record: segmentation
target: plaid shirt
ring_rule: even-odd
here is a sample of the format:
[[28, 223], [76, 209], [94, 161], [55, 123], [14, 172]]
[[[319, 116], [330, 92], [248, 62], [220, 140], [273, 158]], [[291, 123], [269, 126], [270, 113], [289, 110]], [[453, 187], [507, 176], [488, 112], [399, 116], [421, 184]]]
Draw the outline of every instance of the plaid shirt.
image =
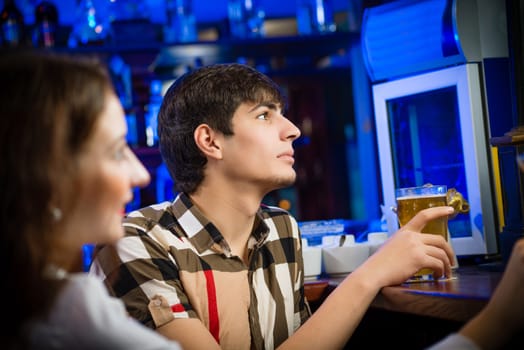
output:
[[181, 193], [174, 201], [153, 205], [130, 213], [124, 220], [126, 234], [115, 247], [101, 247], [97, 253], [90, 271], [103, 279], [111, 294], [122, 299], [131, 315], [149, 327], [156, 328], [147, 306], [154, 295], [162, 295], [168, 302], [175, 318], [197, 318], [201, 320], [223, 349], [274, 349], [291, 335], [311, 314], [304, 296], [302, 248], [297, 221], [281, 208], [262, 206], [257, 213], [254, 227], [248, 242], [249, 259], [248, 266], [238, 257], [231, 254], [229, 247], [218, 230], [192, 203], [187, 195]]

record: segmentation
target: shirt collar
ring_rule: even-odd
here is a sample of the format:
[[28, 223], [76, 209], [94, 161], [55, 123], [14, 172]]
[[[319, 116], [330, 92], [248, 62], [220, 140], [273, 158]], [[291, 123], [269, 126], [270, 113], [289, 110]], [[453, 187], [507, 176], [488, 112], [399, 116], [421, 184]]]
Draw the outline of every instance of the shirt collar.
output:
[[[218, 229], [193, 203], [187, 194], [181, 192], [175, 199], [170, 207], [171, 214], [175, 217], [185, 235], [200, 254], [205, 251], [211, 249], [217, 252], [223, 253], [227, 256], [231, 256], [230, 250], [229, 246]], [[264, 221], [263, 213], [260, 207], [256, 215], [254, 224], [248, 244], [248, 249], [255, 247], [259, 247], [263, 244], [269, 233], [269, 228]]]

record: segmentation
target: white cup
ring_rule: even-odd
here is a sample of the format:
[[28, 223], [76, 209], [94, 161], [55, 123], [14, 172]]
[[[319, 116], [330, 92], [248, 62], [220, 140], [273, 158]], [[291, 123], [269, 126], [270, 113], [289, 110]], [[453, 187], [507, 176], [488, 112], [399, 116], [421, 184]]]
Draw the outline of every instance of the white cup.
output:
[[320, 247], [312, 246], [308, 245], [307, 239], [302, 239], [302, 250], [304, 265], [304, 279], [314, 279], [318, 277], [321, 273], [322, 269], [322, 251]]
[[335, 242], [341, 242], [341, 236], [331, 236], [335, 238], [326, 239], [326, 243], [332, 243], [330, 244], [322, 245], [322, 260], [325, 272], [330, 275], [346, 274], [352, 272], [366, 260], [369, 256], [369, 246], [364, 243], [356, 243], [353, 235], [346, 235], [345, 241], [341, 247], [339, 244], [332, 244]]
[[367, 243], [369, 247], [369, 255], [371, 255], [375, 253], [380, 247], [388, 238], [388, 233], [386, 232], [369, 232], [367, 236]]

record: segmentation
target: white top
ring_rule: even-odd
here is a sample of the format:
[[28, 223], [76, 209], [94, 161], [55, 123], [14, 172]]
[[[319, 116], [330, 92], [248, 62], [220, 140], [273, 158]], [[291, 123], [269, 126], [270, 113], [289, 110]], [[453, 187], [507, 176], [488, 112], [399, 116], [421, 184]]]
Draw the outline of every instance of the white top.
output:
[[67, 275], [69, 281], [60, 294], [48, 318], [31, 324], [30, 329], [30, 336], [32, 347], [39, 349], [138, 349], [142, 350], [151, 349], [172, 349], [181, 350], [179, 344], [171, 341], [129, 317], [121, 300], [110, 296], [102, 282], [94, 276], [90, 276], [84, 273]]
[[426, 349], [429, 350], [481, 350], [473, 341], [468, 338], [457, 333], [452, 333], [437, 343]]

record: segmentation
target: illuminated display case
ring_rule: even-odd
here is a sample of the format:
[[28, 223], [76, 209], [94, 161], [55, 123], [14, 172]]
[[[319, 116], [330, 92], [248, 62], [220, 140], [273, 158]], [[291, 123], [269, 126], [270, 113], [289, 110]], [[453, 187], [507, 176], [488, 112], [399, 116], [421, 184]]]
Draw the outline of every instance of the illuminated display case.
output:
[[[453, 246], [457, 255], [468, 255], [492, 253], [497, 251], [495, 205], [493, 180], [491, 175], [485, 123], [485, 110], [483, 106], [479, 68], [478, 64], [465, 64], [427, 73], [374, 85], [373, 92], [382, 183], [385, 207], [390, 208], [395, 206], [395, 188], [419, 186], [429, 183], [456, 188], [470, 203], [470, 213], [460, 214], [448, 222]], [[398, 228], [396, 215], [392, 212], [387, 212], [388, 231], [393, 232]]]
[[480, 0], [400, 0], [366, 9], [363, 16], [361, 41], [367, 70], [372, 83], [372, 88], [383, 199], [388, 229], [391, 234], [398, 228], [397, 216], [389, 209], [395, 206], [394, 190], [401, 187], [420, 186], [428, 183], [456, 188], [470, 203], [470, 213], [460, 214], [449, 222], [451, 238], [457, 256], [498, 254], [498, 232], [501, 219], [500, 183], [497, 177], [498, 164], [488, 142], [491, 136], [500, 133], [509, 123], [510, 114], [507, 109], [508, 55], [505, 8], [504, 2]]

